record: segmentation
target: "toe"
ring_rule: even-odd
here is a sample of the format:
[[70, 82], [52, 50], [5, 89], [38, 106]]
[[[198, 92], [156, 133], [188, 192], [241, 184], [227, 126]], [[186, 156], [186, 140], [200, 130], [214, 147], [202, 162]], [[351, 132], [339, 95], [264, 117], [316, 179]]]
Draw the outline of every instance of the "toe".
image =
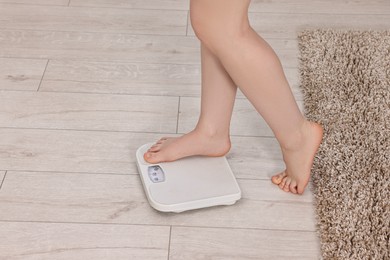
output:
[[167, 140], [169, 138], [165, 137], [163, 137], [157, 141], [156, 144], [160, 144]]
[[153, 155], [152, 156], [153, 153], [149, 151], [150, 149], [145, 153], [144, 152], [143, 158], [144, 156], [144, 160], [147, 162], [151, 162], [148, 160], [150, 160]]
[[272, 179], [271, 179], [274, 184], [279, 185], [282, 181], [283, 179], [286, 175], [285, 171], [284, 171], [281, 173], [273, 176]]
[[279, 188], [283, 190], [286, 183], [286, 181], [287, 177], [284, 177], [278, 186], [279, 186]]
[[152, 152], [146, 152], [144, 155], [145, 162], [146, 160], [148, 163], [152, 163], [152, 164], [161, 162], [160, 155], [160, 153]]
[[289, 188], [292, 193], [296, 194], [298, 193], [297, 189], [297, 185], [296, 181], [292, 180], [290, 184]]
[[289, 177], [284, 178], [286, 179], [285, 184], [283, 188], [283, 189], [285, 192], [289, 192], [291, 190], [289, 189], [291, 182], [291, 178]]
[[152, 152], [156, 152], [160, 150], [161, 146], [160, 145], [156, 145], [156, 144], [152, 146], [151, 146], [148, 151]]
[[297, 190], [298, 194], [303, 194], [305, 189], [305, 185], [302, 185], [298, 184], [297, 186]]

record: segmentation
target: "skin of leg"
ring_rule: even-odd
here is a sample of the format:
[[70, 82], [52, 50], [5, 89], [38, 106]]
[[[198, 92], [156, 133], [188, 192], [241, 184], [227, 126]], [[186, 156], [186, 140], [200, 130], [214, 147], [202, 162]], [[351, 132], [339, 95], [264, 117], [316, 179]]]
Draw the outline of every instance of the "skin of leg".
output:
[[229, 136], [230, 123], [237, 90], [237, 87], [216, 56], [203, 44], [201, 44], [201, 69], [202, 81], [201, 108], [200, 117], [196, 128], [204, 130], [210, 134], [215, 135], [215, 134], [220, 135]]
[[201, 44], [201, 73], [202, 77], [201, 102], [201, 110], [199, 119], [197, 125], [194, 130], [189, 133], [178, 138], [171, 138], [165, 137], [161, 139], [154, 145], [149, 150], [144, 156], [145, 160], [151, 163], [157, 163], [163, 161], [173, 161], [187, 156], [196, 155], [221, 156], [227, 153], [231, 147], [229, 135], [230, 122], [234, 104], [237, 88], [235, 84], [214, 54], [203, 44]]
[[218, 58], [230, 76], [265, 120], [272, 130], [281, 147], [286, 166], [286, 170], [272, 179], [283, 190], [301, 194], [307, 185], [310, 175], [310, 171], [315, 154], [322, 140], [322, 128], [317, 124], [307, 121], [302, 115], [292, 94], [290, 87], [284, 74], [282, 66], [277, 56], [271, 47], [250, 27], [248, 17], [248, 10], [251, 0], [191, 0], [190, 4], [191, 20], [196, 35]]

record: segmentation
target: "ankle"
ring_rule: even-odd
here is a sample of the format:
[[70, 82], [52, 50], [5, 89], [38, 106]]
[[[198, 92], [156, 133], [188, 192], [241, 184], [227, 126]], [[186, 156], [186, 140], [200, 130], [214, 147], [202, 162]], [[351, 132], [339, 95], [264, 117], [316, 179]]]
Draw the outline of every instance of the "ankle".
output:
[[204, 129], [197, 127], [190, 133], [193, 134], [200, 144], [205, 147], [212, 147], [212, 149], [216, 151], [215, 152], [216, 156], [220, 156], [224, 155], [230, 151], [231, 147], [231, 143], [229, 133], [229, 131], [219, 131], [212, 129]]
[[220, 129], [209, 127], [201, 126], [197, 125], [193, 131], [199, 134], [204, 137], [211, 139], [225, 139], [225, 138], [229, 139], [229, 129]]
[[289, 133], [282, 142], [279, 142], [282, 150], [288, 151], [292, 151], [300, 149], [304, 144], [307, 137], [308, 130], [311, 126], [310, 127], [310, 122], [305, 119], [302, 123], [302, 124], [296, 131], [292, 132]]

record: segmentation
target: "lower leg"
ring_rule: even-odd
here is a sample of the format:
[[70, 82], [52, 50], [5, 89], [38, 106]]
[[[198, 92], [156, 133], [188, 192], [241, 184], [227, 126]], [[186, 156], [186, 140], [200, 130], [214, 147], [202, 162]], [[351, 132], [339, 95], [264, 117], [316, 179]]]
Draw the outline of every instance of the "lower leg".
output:
[[161, 138], [145, 155], [145, 160], [151, 163], [157, 163], [163, 161], [171, 161], [179, 159], [186, 156], [197, 155], [220, 156], [226, 154], [230, 148], [230, 140], [229, 135], [230, 121], [237, 89], [236, 86], [219, 61], [203, 43], [201, 46], [201, 67], [202, 81], [201, 104], [201, 111], [198, 123], [195, 129], [189, 133], [177, 138]]
[[311, 167], [315, 154], [322, 139], [322, 130], [320, 126], [309, 122], [304, 118], [297, 105], [283, 71], [280, 61], [272, 49], [249, 25], [247, 11], [250, 0], [191, 0], [191, 6], [196, 24], [194, 28], [198, 36], [218, 58], [231, 77], [265, 120], [273, 131], [282, 149], [284, 159], [287, 169], [281, 174], [272, 180], [286, 191], [291, 191], [295, 193], [302, 193], [309, 180]]
[[204, 131], [211, 135], [218, 135], [228, 137], [229, 133], [231, 117], [233, 110], [234, 102], [237, 90], [237, 87], [224, 68], [216, 56], [203, 44], [201, 44], [201, 73], [202, 77], [201, 108], [199, 120], [196, 129]]
[[279, 60], [274, 52], [264, 40], [262, 39], [250, 28], [246, 35], [240, 39], [241, 44], [235, 46], [236, 49], [243, 50], [231, 55], [233, 49], [219, 50], [219, 57], [227, 70], [245, 95], [271, 128], [281, 147], [284, 161], [286, 165], [285, 171], [273, 177], [272, 181], [285, 191], [302, 194], [309, 181], [311, 168], [315, 154], [319, 146], [322, 139], [322, 130], [320, 126], [309, 122], [304, 118], [297, 105], [283, 71]]
[[192, 11], [201, 13], [202, 19], [200, 26], [208, 28], [202, 28], [199, 36], [202, 40], [202, 34], [206, 34], [203, 38], [203, 40], [209, 48], [219, 59], [230, 76], [239, 87], [244, 94], [269, 125], [282, 147], [289, 146], [292, 139], [291, 136], [299, 130], [305, 120], [296, 103], [280, 62], [278, 57], [268, 43], [257, 34], [250, 26], [247, 17], [247, 11], [250, 1], [248, 0], [192, 0], [191, 5]]

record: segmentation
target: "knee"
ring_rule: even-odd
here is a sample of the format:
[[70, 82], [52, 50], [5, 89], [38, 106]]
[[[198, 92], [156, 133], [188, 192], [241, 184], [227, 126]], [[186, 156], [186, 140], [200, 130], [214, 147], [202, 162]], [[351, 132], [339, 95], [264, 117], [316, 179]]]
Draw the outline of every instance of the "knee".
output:
[[200, 41], [205, 42], [210, 38], [212, 29], [210, 25], [212, 25], [206, 20], [208, 20], [205, 16], [205, 14], [202, 14], [202, 8], [195, 1], [191, 1], [190, 16], [191, 25], [193, 29], [195, 34]]
[[190, 13], [190, 18], [191, 24], [197, 38], [211, 50], [217, 49], [222, 45], [226, 45], [226, 43], [233, 43], [246, 35], [250, 28], [247, 13], [243, 11], [241, 15], [234, 14], [229, 14], [229, 12], [224, 12], [220, 10], [214, 10], [210, 8], [204, 3], [206, 1], [195, 1], [191, 0]]

